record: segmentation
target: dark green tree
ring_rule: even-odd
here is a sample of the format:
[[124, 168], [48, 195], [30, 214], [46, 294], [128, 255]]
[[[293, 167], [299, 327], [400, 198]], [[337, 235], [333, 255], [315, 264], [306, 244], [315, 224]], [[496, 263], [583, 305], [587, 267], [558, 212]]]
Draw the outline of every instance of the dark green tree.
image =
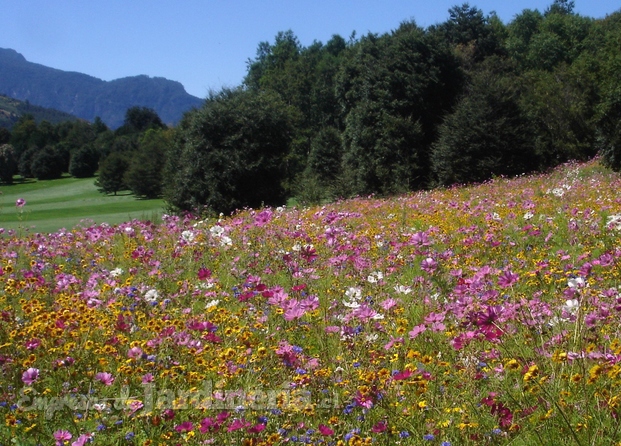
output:
[[0, 144], [0, 181], [6, 184], [13, 184], [13, 177], [17, 172], [17, 160], [14, 148], [9, 144]]
[[248, 73], [244, 81], [246, 87], [255, 91], [271, 91], [280, 95], [283, 101], [295, 109], [296, 120], [293, 141], [286, 160], [287, 171], [285, 184], [288, 191], [299, 189], [296, 185], [301, 174], [305, 169], [311, 141], [316, 133], [328, 126], [342, 129], [342, 118], [335, 92], [335, 81], [341, 61], [347, 51], [347, 44], [342, 37], [335, 35], [324, 45], [316, 40], [307, 47], [302, 47], [292, 31], [278, 33], [273, 44], [264, 42], [259, 45], [256, 58], [248, 62]]
[[134, 133], [139, 133], [144, 132], [150, 129], [163, 129], [167, 127], [161, 120], [157, 113], [152, 108], [135, 106], [128, 109], [126, 112], [124, 123], [116, 132], [119, 135], [124, 135]]
[[31, 162], [30, 169], [33, 176], [39, 180], [47, 180], [60, 178], [64, 170], [65, 163], [62, 155], [52, 146], [47, 146], [42, 149], [37, 151], [34, 155]]
[[37, 129], [37, 126], [32, 115], [23, 115], [15, 125], [13, 126], [11, 134], [11, 144], [16, 151], [16, 155], [20, 158], [25, 151], [32, 147], [36, 147], [34, 141]]
[[597, 98], [596, 83], [591, 74], [575, 62], [572, 66], [561, 64], [551, 72], [542, 70], [530, 71], [521, 76], [523, 87], [520, 102], [522, 108], [533, 124], [535, 148], [542, 168], [552, 167], [569, 160], [586, 160], [595, 155], [595, 126], [593, 122]]
[[621, 41], [621, 11], [610, 15], [601, 24], [601, 39], [597, 43], [594, 58], [599, 64], [598, 70], [601, 81], [599, 82], [600, 100], [596, 108], [596, 117], [597, 147], [602, 157], [603, 163], [616, 171], [621, 171], [621, 84], [618, 79], [621, 72], [621, 53], [618, 48]]
[[430, 33], [438, 35], [454, 49], [456, 55], [458, 55], [466, 67], [479, 62], [492, 55], [504, 53], [503, 43], [505, 28], [501, 21], [493, 14], [486, 17], [481, 10], [475, 7], [471, 7], [467, 2], [459, 6], [455, 6], [449, 9], [449, 20], [439, 25], [434, 25], [429, 28]]
[[322, 181], [328, 183], [332, 182], [337, 179], [341, 172], [342, 156], [342, 142], [340, 132], [333, 127], [326, 127], [318, 132], [313, 139], [311, 143], [311, 148], [308, 159], [307, 168], [308, 172], [312, 174]]
[[10, 142], [11, 138], [11, 132], [7, 129], [2, 127], [1, 129], [0, 127], [0, 144], [7, 144]]
[[525, 10], [519, 15], [507, 26], [508, 36], [506, 42], [506, 47], [509, 55], [519, 62], [523, 71], [534, 69], [551, 71], [560, 64], [571, 64], [577, 59], [584, 49], [594, 23], [592, 19], [572, 13], [571, 9], [565, 9], [559, 5], [566, 2], [557, 2], [543, 15], [537, 11]]
[[69, 174], [77, 178], [86, 178], [94, 176], [99, 166], [99, 154], [93, 143], [83, 146], [73, 151], [69, 165]]
[[139, 134], [121, 136], [112, 132], [105, 132], [99, 135], [95, 143], [100, 154], [100, 159], [104, 159], [110, 154], [116, 152], [124, 153], [129, 155], [133, 152], [138, 149], [138, 140]]
[[438, 183], [444, 185], [484, 181], [495, 175], [516, 175], [536, 169], [538, 164], [534, 151], [534, 143], [528, 119], [523, 114], [518, 102], [519, 92], [512, 68], [500, 59], [493, 58], [488, 60], [474, 73], [465, 93], [453, 111], [439, 128], [439, 138], [432, 151], [432, 168]]
[[293, 128], [290, 108], [274, 93], [226, 89], [209, 96], [201, 109], [188, 113], [177, 128], [176, 139], [168, 156], [165, 198], [169, 205], [176, 210], [193, 212], [207, 210], [228, 213], [246, 206], [255, 207], [282, 204], [285, 198], [282, 182], [284, 178], [283, 161], [292, 141]]
[[64, 141], [71, 152], [93, 142], [96, 139], [97, 135], [92, 124], [82, 121], [74, 121], [63, 139]]
[[32, 144], [39, 148], [43, 148], [49, 145], [54, 146], [59, 140], [55, 127], [47, 121], [44, 120], [39, 123], [36, 130], [32, 136], [31, 141]]
[[381, 36], [370, 34], [362, 38], [352, 50], [354, 54], [343, 63], [337, 82], [337, 93], [342, 109], [345, 113], [343, 137], [343, 173], [339, 195], [366, 194], [376, 192], [388, 194], [424, 187], [428, 184], [429, 162], [429, 148], [436, 135], [436, 129], [443, 116], [451, 107], [461, 86], [462, 75], [458, 67], [458, 61], [447, 44], [435, 34], [428, 34], [411, 22], [405, 22], [394, 32]]
[[33, 178], [34, 176], [31, 170], [32, 161], [34, 157], [40, 149], [36, 147], [31, 147], [21, 154], [18, 161], [18, 172], [21, 177], [26, 178]]
[[96, 116], [93, 122], [92, 127], [96, 135], [97, 134], [98, 135], [105, 132], [109, 130], [109, 129], [99, 116]]
[[128, 189], [126, 183], [125, 185], [124, 177], [129, 165], [130, 160], [126, 154], [122, 152], [113, 152], [100, 162], [99, 171], [99, 176], [95, 181], [95, 185], [100, 192], [107, 194], [111, 193], [115, 195], [120, 191]]
[[508, 38], [505, 41], [505, 47], [509, 56], [518, 62], [519, 66], [525, 67], [531, 41], [533, 37], [539, 33], [539, 29], [544, 18], [542, 14], [537, 10], [526, 9], [512, 19], [514, 20], [507, 25]]
[[140, 142], [138, 150], [133, 154], [124, 178], [125, 183], [135, 196], [148, 199], [160, 197], [162, 194], [163, 178], [163, 170], [165, 163], [166, 152], [172, 141], [170, 130], [157, 130], [151, 129], [146, 132]]
[[546, 15], [555, 14], [567, 15], [572, 14], [573, 10], [575, 6], [575, 2], [572, 0], [554, 0], [551, 6], [546, 9], [545, 13]]

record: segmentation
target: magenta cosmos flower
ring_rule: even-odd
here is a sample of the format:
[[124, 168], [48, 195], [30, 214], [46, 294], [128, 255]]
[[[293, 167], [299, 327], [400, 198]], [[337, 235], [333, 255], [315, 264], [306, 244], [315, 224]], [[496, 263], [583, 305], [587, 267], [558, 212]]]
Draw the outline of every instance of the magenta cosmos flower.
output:
[[22, 198], [18, 198], [16, 201], [16, 207], [22, 208], [20, 207], [22, 207], [26, 204], [26, 200]]

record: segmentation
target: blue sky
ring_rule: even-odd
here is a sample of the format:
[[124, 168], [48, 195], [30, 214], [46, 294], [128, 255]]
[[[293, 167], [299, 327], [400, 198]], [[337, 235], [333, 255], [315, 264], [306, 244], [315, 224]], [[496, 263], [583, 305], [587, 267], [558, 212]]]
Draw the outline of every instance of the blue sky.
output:
[[[448, 9], [464, 2], [453, 0], [410, 1], [400, 0], [311, 0], [165, 0], [0, 0], [2, 23], [0, 30], [0, 48], [12, 48], [25, 56], [29, 61], [68, 71], [77, 71], [105, 80], [142, 74], [163, 77], [181, 82], [189, 93], [204, 98], [210, 89], [239, 85], [245, 75], [247, 59], [254, 58], [259, 41], [272, 41], [277, 32], [291, 29], [305, 47], [315, 40], [326, 42], [335, 33], [347, 39], [354, 30], [359, 36], [368, 32], [383, 33], [397, 28], [401, 21], [413, 19], [423, 28], [448, 19]], [[487, 14], [494, 10], [505, 24], [526, 8], [544, 11], [553, 0], [495, 1], [481, 0], [468, 2]], [[575, 0], [575, 11], [588, 17], [601, 18], [621, 8], [617, 0]]]

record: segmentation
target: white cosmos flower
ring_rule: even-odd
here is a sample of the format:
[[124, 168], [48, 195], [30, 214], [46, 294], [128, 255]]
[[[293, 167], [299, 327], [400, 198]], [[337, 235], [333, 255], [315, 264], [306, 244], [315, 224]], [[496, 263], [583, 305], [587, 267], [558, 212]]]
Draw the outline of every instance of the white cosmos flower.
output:
[[586, 284], [585, 280], [583, 278], [579, 277], [574, 277], [576, 278], [570, 278], [568, 281], [567, 285], [571, 288], [583, 288]]
[[222, 236], [224, 232], [224, 228], [222, 226], [216, 225], [214, 226], [213, 226], [209, 229], [210, 233], [213, 237], [220, 237]]
[[564, 189], [560, 188], [555, 188], [548, 192], [558, 197], [562, 197], [563, 196], [565, 192]]
[[150, 289], [145, 293], [144, 297], [145, 301], [149, 302], [150, 303], [156, 303], [159, 297], [159, 292], [155, 289]]
[[578, 311], [579, 307], [579, 301], [576, 299], [569, 299], [571, 300], [566, 300], [566, 301], [562, 308], [565, 311], [571, 314], [575, 314]]
[[206, 303], [205, 308], [206, 309], [217, 306], [221, 300], [215, 299]]
[[367, 281], [370, 283], [377, 283], [383, 279], [383, 277], [384, 277], [382, 272], [376, 271], [377, 272], [373, 272], [367, 277]]
[[608, 215], [606, 226], [614, 230], [621, 231], [621, 215], [610, 215], [609, 217]]
[[357, 300], [361, 299], [362, 296], [360, 288], [354, 287], [350, 287], [345, 291], [345, 296], [350, 299], [353, 299]]
[[113, 277], [117, 277], [123, 274], [124, 272], [125, 271], [121, 268], [116, 268], [110, 271], [110, 276]]
[[395, 285], [394, 288], [395, 291], [400, 294], [406, 294], [406, 295], [412, 292], [412, 291], [411, 287], [402, 285]]
[[186, 230], [181, 233], [181, 237], [186, 243], [190, 243], [194, 241], [195, 237], [195, 235], [192, 231]]

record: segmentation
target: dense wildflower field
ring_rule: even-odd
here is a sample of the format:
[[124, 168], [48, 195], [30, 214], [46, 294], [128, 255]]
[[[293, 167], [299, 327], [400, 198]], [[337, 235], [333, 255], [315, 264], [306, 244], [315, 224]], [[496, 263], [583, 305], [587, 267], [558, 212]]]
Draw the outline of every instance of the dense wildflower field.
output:
[[[621, 442], [621, 179], [594, 161], [584, 164], [567, 164], [548, 174], [492, 181], [481, 185], [423, 192], [389, 199], [360, 198], [312, 208], [245, 210], [230, 217], [208, 220], [165, 216], [162, 224], [133, 221], [116, 226], [100, 225], [49, 234], [0, 238], [0, 444], [40, 445], [313, 444], [342, 445], [615, 444]], [[18, 213], [28, 206], [28, 196], [18, 204]]]

